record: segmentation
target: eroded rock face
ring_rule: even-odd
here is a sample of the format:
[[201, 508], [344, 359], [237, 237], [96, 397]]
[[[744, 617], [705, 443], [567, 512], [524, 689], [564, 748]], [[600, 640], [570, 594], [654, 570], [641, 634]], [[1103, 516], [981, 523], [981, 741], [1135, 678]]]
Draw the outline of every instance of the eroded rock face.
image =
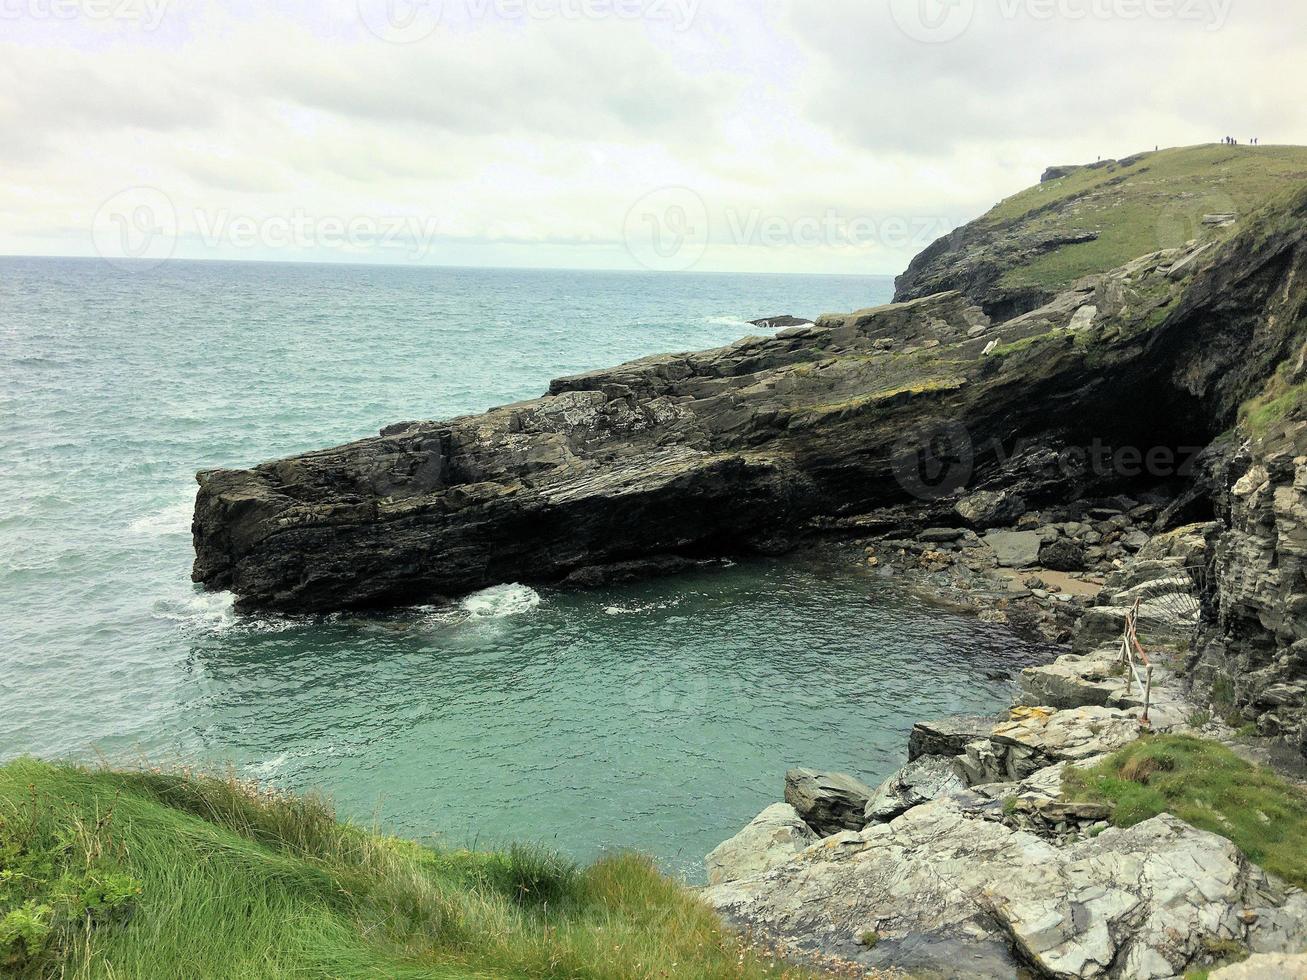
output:
[[[1064, 848], [989, 820], [970, 818], [956, 801], [942, 800], [912, 809], [893, 822], [831, 837], [763, 875], [707, 889], [704, 899], [736, 923], [803, 949], [865, 963], [957, 975], [960, 948], [980, 957], [986, 967], [971, 976], [1015, 976], [1026, 960], [1050, 977], [1170, 978], [1201, 962], [1211, 941], [1219, 939], [1267, 952], [1297, 950], [1307, 943], [1307, 896], [1279, 885], [1246, 861], [1229, 842], [1164, 815], [1127, 830], [1108, 830], [1095, 838]], [[870, 931], [881, 937], [874, 950], [861, 946], [858, 938]]]
[[1249, 448], [1243, 474], [1234, 481], [1228, 498], [1229, 529], [1220, 536], [1216, 549], [1217, 622], [1208, 633], [1195, 669], [1200, 684], [1221, 689], [1216, 699], [1240, 709], [1263, 735], [1285, 738], [1307, 749], [1307, 423], [1297, 421], [1266, 442]]
[[913, 761], [884, 781], [875, 791], [865, 809], [866, 823], [889, 822], [914, 807], [966, 788], [967, 784], [958, 771], [952, 759], [936, 756], [924, 756]]
[[785, 803], [770, 806], [733, 838], [720, 845], [705, 858], [709, 886], [716, 885], [758, 875], [789, 860], [818, 840], [818, 836], [803, 820], [793, 806]]
[[[1017, 483], [1021, 494], [1067, 494], [1068, 474], [1057, 467], [1058, 447], [1095, 438], [1131, 442], [1138, 420], [1118, 410], [1117, 399], [1177, 344], [1201, 347], [1205, 333], [1186, 322], [1183, 335], [1170, 340], [1171, 318], [1194, 313], [1181, 302], [1214, 267], [1215, 255], [1198, 264], [1193, 278], [1169, 279], [1171, 258], [1158, 253], [1102, 276], [1088, 277], [1041, 308], [997, 326], [956, 292], [822, 320], [710, 351], [653, 357], [553, 382], [547, 397], [445, 422], [403, 423], [386, 428], [379, 437], [242, 470], [202, 472], [193, 526], [196, 582], [237, 593], [238, 607], [307, 612], [431, 601], [506, 581], [555, 582], [589, 567], [783, 549], [805, 534], [858, 527], [857, 516], [896, 505], [926, 526], [954, 523], [953, 508], [969, 486]], [[934, 456], [943, 433], [952, 441], [942, 473]], [[1086, 306], [1096, 309], [1093, 324], [1068, 328]], [[1239, 281], [1225, 284], [1222, 302], [1240, 296]], [[1085, 484], [1113, 477], [1086, 472]]]
[[787, 772], [785, 779], [785, 801], [796, 810], [801, 819], [819, 835], [824, 837], [845, 830], [859, 830], [866, 824], [865, 810], [873, 792], [871, 788], [853, 777], [836, 773], [820, 773], [804, 769], [795, 769]]

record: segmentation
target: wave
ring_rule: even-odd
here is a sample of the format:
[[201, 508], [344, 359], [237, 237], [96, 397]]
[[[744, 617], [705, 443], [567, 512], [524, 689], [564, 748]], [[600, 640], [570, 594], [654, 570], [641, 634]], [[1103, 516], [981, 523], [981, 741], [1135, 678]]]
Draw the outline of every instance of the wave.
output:
[[161, 599], [155, 603], [153, 611], [156, 618], [178, 623], [188, 628], [204, 632], [222, 632], [236, 625], [240, 621], [234, 610], [235, 595], [230, 592], [198, 592], [181, 599]]
[[192, 519], [195, 507], [196, 492], [187, 490], [185, 498], [154, 512], [138, 518], [127, 527], [131, 533], [155, 537], [178, 535], [190, 535]]
[[727, 326], [749, 330], [755, 330], [760, 329], [749, 321], [735, 315], [716, 315], [703, 318], [703, 322], [716, 326]]
[[605, 607], [603, 611], [608, 616], [634, 615], [674, 608], [680, 604], [679, 598], [660, 602], [634, 603], [630, 605], [614, 605]]
[[495, 586], [470, 595], [462, 600], [461, 607], [472, 619], [497, 619], [529, 613], [541, 604], [541, 597], [536, 591], [527, 586], [515, 583]]

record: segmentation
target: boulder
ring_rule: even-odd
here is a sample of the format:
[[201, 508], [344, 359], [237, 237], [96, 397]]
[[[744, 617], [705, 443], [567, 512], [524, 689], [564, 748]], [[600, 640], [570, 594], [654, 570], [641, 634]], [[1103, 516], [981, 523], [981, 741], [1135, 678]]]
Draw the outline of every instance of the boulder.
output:
[[793, 769], [786, 773], [784, 798], [797, 812], [801, 819], [818, 834], [823, 837], [845, 830], [859, 830], [866, 825], [865, 809], [874, 791], [861, 781], [843, 774], [821, 773], [804, 769]]
[[[1015, 977], [1033, 965], [1036, 975], [1063, 978], [1168, 978], [1183, 975], [1219, 939], [1264, 952], [1298, 951], [1307, 946], [1307, 895], [1283, 887], [1245, 859], [1231, 843], [1164, 814], [1127, 830], [1109, 829], [1095, 837], [1060, 847], [1035, 835], [968, 814], [958, 801], [946, 799], [916, 807], [892, 822], [830, 837], [763, 875], [707, 889], [702, 897], [737, 927], [802, 953], [848, 959], [870, 968], [891, 966], [925, 975]], [[871, 930], [880, 938], [871, 951], [859, 939]]]
[[1031, 567], [1038, 564], [1041, 547], [1040, 535], [1034, 532], [990, 531], [984, 538], [985, 542], [995, 554], [1000, 567], [1013, 568]]
[[780, 803], [767, 808], [738, 834], [712, 851], [705, 859], [709, 885], [715, 885], [757, 875], [786, 862], [819, 838], [790, 804]]
[[963, 498], [955, 507], [956, 513], [971, 526], [979, 530], [1010, 526], [1026, 513], [1027, 505], [1021, 497], [1010, 491], [980, 491]]
[[867, 823], [890, 821], [912, 808], [951, 793], [967, 789], [966, 784], [950, 759], [938, 756], [924, 756], [913, 761], [883, 782], [877, 789], [864, 810]]
[[961, 715], [930, 721], [916, 722], [909, 736], [909, 760], [914, 761], [924, 756], [956, 757], [964, 753], [968, 744], [978, 738], [987, 737], [996, 725], [1005, 720], [1005, 716], [983, 716]]
[[1087, 563], [1084, 546], [1075, 540], [1061, 538], [1045, 544], [1039, 551], [1038, 560], [1039, 565], [1050, 570], [1071, 573], [1084, 571]]
[[1151, 539], [1149, 535], [1142, 531], [1134, 530], [1125, 534], [1121, 540], [1122, 545], [1129, 551], [1134, 552], [1139, 552], [1149, 544]]

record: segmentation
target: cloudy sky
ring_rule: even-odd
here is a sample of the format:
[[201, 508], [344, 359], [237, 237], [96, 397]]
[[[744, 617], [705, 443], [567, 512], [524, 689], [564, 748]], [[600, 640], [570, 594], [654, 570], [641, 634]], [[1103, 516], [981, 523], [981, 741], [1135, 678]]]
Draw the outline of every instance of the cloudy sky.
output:
[[1037, 179], [1045, 166], [1234, 136], [1307, 144], [1307, 4], [1261, 0], [425, 0], [0, 0], [0, 253], [388, 262], [565, 267], [895, 273], [928, 241]]

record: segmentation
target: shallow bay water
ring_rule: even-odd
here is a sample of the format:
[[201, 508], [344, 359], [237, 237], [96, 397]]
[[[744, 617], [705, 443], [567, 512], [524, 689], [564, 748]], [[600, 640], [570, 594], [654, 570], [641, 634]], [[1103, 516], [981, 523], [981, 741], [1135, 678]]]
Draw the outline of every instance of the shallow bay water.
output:
[[451, 416], [541, 394], [551, 378], [655, 352], [713, 347], [757, 330], [744, 321], [783, 312], [811, 316], [886, 302], [893, 286], [881, 277], [682, 275], [176, 262], [134, 273], [91, 260], [0, 259], [0, 754], [224, 764], [292, 789], [321, 788], [348, 814], [412, 836], [437, 836], [457, 845], [532, 838], [586, 859], [609, 847], [635, 847], [693, 878], [703, 853], [780, 795], [783, 770], [791, 764], [838, 768], [875, 781], [900, 763], [910, 723], [919, 716], [1000, 708], [1009, 685], [989, 677], [1039, 654], [1002, 630], [929, 608], [883, 579], [821, 557], [708, 565], [689, 575], [570, 595], [507, 583], [448, 608], [405, 609], [385, 616], [290, 619], [234, 616], [229, 596], [200, 593], [188, 580], [195, 469], [243, 465], [365, 436], [396, 420]]

